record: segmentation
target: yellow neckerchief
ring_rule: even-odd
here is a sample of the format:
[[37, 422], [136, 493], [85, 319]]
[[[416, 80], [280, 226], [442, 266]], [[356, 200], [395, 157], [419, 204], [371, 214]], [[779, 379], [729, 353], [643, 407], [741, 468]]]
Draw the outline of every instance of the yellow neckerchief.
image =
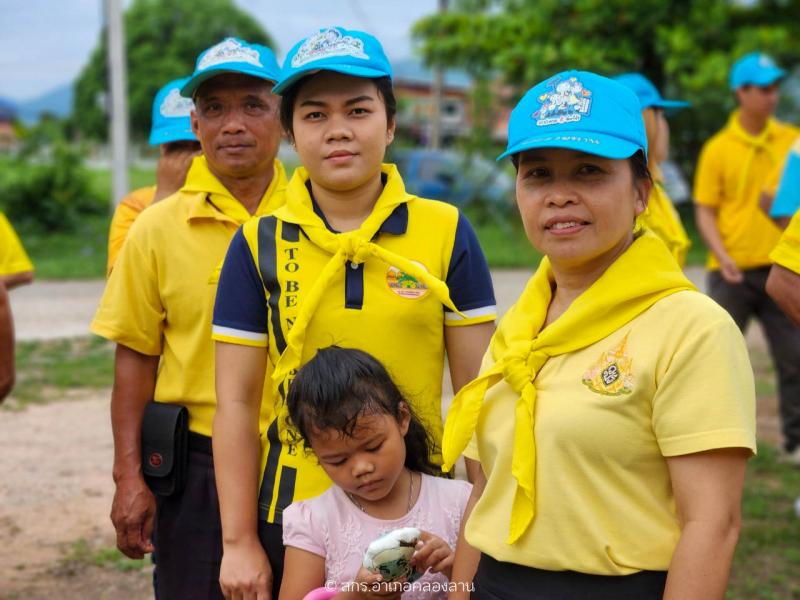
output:
[[763, 130], [755, 137], [742, 128], [739, 118], [741, 112], [737, 110], [730, 115], [727, 127], [728, 131], [735, 137], [749, 146], [749, 150], [743, 166], [741, 170], [735, 196], [736, 200], [740, 200], [749, 177], [753, 161], [757, 153], [761, 150], [765, 151], [769, 156], [773, 163], [777, 163], [780, 158], [775, 153], [770, 145], [772, 134], [777, 126], [777, 122], [773, 117], [769, 117]]
[[502, 320], [489, 348], [495, 363], [457, 394], [448, 412], [443, 437], [443, 471], [448, 472], [474, 434], [487, 390], [503, 379], [519, 394], [515, 409], [515, 426], [511, 472], [517, 483], [510, 520], [508, 543], [514, 544], [531, 524], [535, 514], [535, 497], [534, 488], [536, 455], [534, 434], [535, 392], [534, 382], [537, 374], [550, 357], [570, 353], [596, 343], [622, 327], [663, 297], [682, 290], [695, 290], [693, 284], [684, 276], [664, 244], [653, 233], [644, 231], [632, 244], [587, 290], [580, 295], [558, 319], [542, 329], [552, 297], [553, 276], [548, 257], [544, 258], [518, 300]]
[[380, 169], [386, 176], [386, 184], [370, 215], [357, 230], [341, 233], [332, 233], [314, 209], [306, 183], [309, 178], [307, 171], [302, 167], [297, 168], [286, 190], [286, 204], [273, 213], [279, 220], [299, 225], [311, 242], [331, 254], [331, 258], [320, 273], [308, 294], [304, 299], [286, 340], [286, 347], [276, 364], [272, 379], [274, 391], [278, 391], [285, 380], [300, 364], [306, 329], [322, 297], [336, 276], [341, 273], [348, 261], [358, 265], [370, 259], [377, 259], [388, 265], [396, 267], [420, 281], [448, 308], [460, 315], [449, 296], [449, 291], [445, 283], [414, 262], [382, 247], [373, 241], [383, 223], [399, 205], [412, 201], [415, 197], [406, 193], [400, 174], [394, 165], [384, 164]]
[[[201, 155], [194, 158], [186, 177], [186, 181], [180, 191], [187, 194], [199, 195], [197, 201], [190, 208], [188, 219], [199, 218], [211, 218], [228, 221], [240, 225], [248, 220], [253, 216], [247, 210], [218, 179], [209, 169], [205, 156]], [[255, 213], [257, 215], [267, 214], [274, 208], [272, 200], [281, 197], [276, 192], [286, 186], [286, 176], [284, 168], [280, 161], [274, 160], [273, 175], [271, 182], [264, 193]]]

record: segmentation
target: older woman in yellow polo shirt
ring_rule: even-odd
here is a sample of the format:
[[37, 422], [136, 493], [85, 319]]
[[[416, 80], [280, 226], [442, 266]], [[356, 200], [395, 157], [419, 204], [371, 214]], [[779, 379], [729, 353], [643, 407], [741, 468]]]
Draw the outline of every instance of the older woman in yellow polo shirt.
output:
[[480, 599], [631, 598], [722, 599], [737, 539], [746, 459], [755, 451], [754, 383], [743, 338], [728, 313], [694, 289], [666, 248], [650, 231], [638, 231], [634, 219], [644, 210], [652, 182], [646, 164], [647, 142], [639, 104], [633, 93], [619, 83], [588, 72], [569, 71], [539, 83], [526, 94], [511, 114], [507, 152], [517, 168], [517, 201], [527, 236], [545, 256], [518, 300], [503, 319], [484, 359], [480, 377], [459, 392], [448, 414], [443, 441], [445, 470], [463, 453], [480, 462], [485, 477], [478, 477], [467, 510], [469, 514], [452, 573], [456, 582], [473, 582]]

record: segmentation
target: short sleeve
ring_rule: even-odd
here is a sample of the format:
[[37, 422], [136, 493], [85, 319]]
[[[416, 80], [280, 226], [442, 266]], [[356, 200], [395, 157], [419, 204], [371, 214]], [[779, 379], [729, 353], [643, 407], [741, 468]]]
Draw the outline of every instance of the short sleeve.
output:
[[155, 356], [162, 353], [162, 338], [166, 314], [159, 291], [158, 270], [157, 260], [144, 230], [135, 224], [127, 242], [123, 246], [113, 270], [108, 280], [91, 328], [95, 334], [128, 347], [140, 353]]
[[266, 293], [255, 263], [254, 258], [241, 227], [234, 236], [228, 249], [221, 271], [214, 308], [212, 338], [217, 341], [257, 347], [266, 347], [268, 338], [267, 309]]
[[283, 540], [284, 546], [289, 546], [304, 550], [325, 558], [326, 550], [322, 538], [323, 534], [320, 526], [314, 523], [314, 516], [310, 506], [304, 501], [293, 503], [283, 511]]
[[752, 371], [744, 339], [732, 319], [726, 315], [720, 315], [691, 331], [673, 356], [664, 374], [657, 383], [657, 389], [653, 402], [652, 418], [655, 435], [663, 455], [669, 457], [728, 447], [741, 447], [756, 451], [755, 428], [755, 389]]
[[463, 214], [459, 214], [453, 248], [446, 280], [453, 303], [465, 316], [465, 318], [448, 310], [445, 315], [447, 325], [470, 325], [496, 320], [497, 313], [492, 281], [488, 265], [474, 230], [469, 222]]
[[786, 161], [785, 166], [781, 172], [774, 199], [770, 211], [770, 216], [774, 218], [787, 217], [791, 217], [797, 212], [800, 207], [800, 150], [796, 146], [789, 154]]
[[0, 213], [0, 275], [10, 275], [32, 271], [34, 270], [33, 265], [16, 233], [4, 214]]
[[798, 211], [791, 220], [789, 225], [782, 235], [778, 243], [771, 253], [769, 258], [775, 263], [800, 275], [800, 211]]
[[697, 204], [714, 207], [719, 206], [723, 198], [723, 179], [719, 154], [712, 140], [703, 147], [699, 158], [694, 181], [694, 199]]

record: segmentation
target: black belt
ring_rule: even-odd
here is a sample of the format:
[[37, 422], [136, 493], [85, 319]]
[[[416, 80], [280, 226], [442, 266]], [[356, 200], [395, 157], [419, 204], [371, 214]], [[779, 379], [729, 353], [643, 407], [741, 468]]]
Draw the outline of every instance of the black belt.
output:
[[188, 435], [188, 445], [190, 451], [204, 453], [204, 454], [213, 455], [212, 446], [212, 438], [195, 432], [190, 431]]

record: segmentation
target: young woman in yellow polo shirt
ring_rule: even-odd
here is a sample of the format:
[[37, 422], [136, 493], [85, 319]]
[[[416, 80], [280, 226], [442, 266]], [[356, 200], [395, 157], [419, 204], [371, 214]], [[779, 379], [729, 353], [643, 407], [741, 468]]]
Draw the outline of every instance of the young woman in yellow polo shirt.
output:
[[738, 534], [745, 461], [756, 450], [753, 377], [743, 339], [728, 313], [693, 288], [663, 244], [650, 232], [637, 230], [636, 217], [644, 210], [652, 182], [646, 166], [647, 144], [639, 103], [633, 93], [621, 84], [592, 73], [569, 70], [532, 87], [510, 115], [508, 151], [517, 169], [516, 198], [529, 241], [546, 256], [516, 303], [501, 322], [484, 359], [481, 375], [458, 393], [447, 416], [443, 443], [444, 467], [449, 468], [462, 452], [481, 463], [484, 476], [477, 478], [467, 511], [471, 512], [457, 550], [453, 574], [455, 581], [473, 581], [480, 599], [722, 599]]
[[[441, 384], [445, 350], [455, 390], [474, 377], [494, 327], [495, 303], [488, 268], [472, 228], [454, 206], [409, 195], [395, 166], [383, 163], [386, 148], [393, 138], [396, 105], [391, 84], [391, 68], [377, 39], [362, 32], [330, 27], [302, 40], [289, 52], [275, 93], [283, 95], [281, 119], [302, 161], [286, 190], [286, 208], [244, 226], [233, 240], [222, 269], [215, 309], [213, 337], [216, 341], [218, 409], [214, 425], [214, 451], [225, 545], [221, 579], [224, 592], [236, 595], [250, 589], [266, 590], [270, 578], [275, 595], [283, 568], [282, 511], [292, 502], [320, 495], [331, 483], [313, 456], [307, 455], [296, 432], [287, 425], [285, 394], [293, 374], [321, 348], [332, 344], [367, 351], [385, 364], [434, 440], [433, 462], [441, 464]], [[258, 417], [262, 385], [271, 386], [271, 421], [259, 444]]]

